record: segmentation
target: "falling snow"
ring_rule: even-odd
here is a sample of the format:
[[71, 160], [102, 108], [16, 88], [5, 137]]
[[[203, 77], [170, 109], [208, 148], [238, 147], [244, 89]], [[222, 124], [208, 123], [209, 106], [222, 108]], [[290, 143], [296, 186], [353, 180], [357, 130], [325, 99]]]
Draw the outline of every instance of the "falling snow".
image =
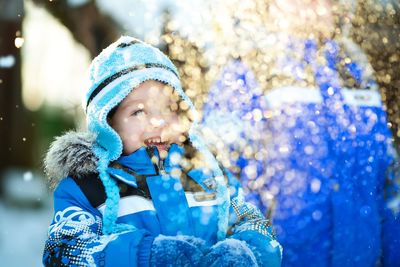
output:
[[[199, 130], [222, 165], [239, 177], [246, 194], [246, 199], [256, 205], [274, 224], [278, 240], [283, 246], [286, 266], [308, 263], [306, 259], [315, 258], [315, 266], [372, 266], [387, 261], [400, 260], [396, 254], [400, 246], [399, 226], [400, 198], [399, 146], [400, 142], [400, 57], [399, 18], [400, 6], [397, 1], [355, 1], [245, 0], [193, 2], [193, 7], [173, 1], [153, 1], [133, 3], [129, 1], [96, 1], [101, 11], [112, 17], [124, 31], [158, 45], [167, 53], [178, 67], [186, 94], [191, 98], [200, 114]], [[9, 198], [28, 198], [33, 202], [40, 202], [45, 192], [33, 171], [24, 171], [10, 180]], [[44, 222], [44, 218], [17, 216], [15, 210], [6, 210], [7, 206], [0, 201], [0, 207], [10, 219], [3, 226], [2, 237], [10, 238], [14, 223], [31, 218]], [[174, 164], [180, 162], [187, 168], [200, 166], [203, 158], [183, 159], [173, 154], [170, 159]], [[12, 38], [15, 48], [23, 50], [29, 45], [27, 35], [17, 32]], [[0, 56], [0, 69], [12, 69], [16, 64], [16, 57], [7, 54]], [[80, 8], [90, 2], [85, 0], [68, 0], [67, 4], [73, 8]], [[171, 110], [187, 111], [188, 106], [180, 101]], [[0, 255], [14, 255], [10, 248], [0, 247]], [[25, 135], [14, 138], [24, 144], [32, 140]], [[171, 11], [170, 17], [161, 17], [163, 7]], [[159, 194], [159, 201], [168, 201], [167, 194]], [[45, 99], [41, 94], [32, 94], [31, 99]], [[36, 76], [37, 65], [36, 58], [31, 71]], [[154, 124], [161, 125], [164, 121], [153, 119]], [[28, 224], [29, 231], [35, 232], [33, 224]], [[31, 193], [30, 187], [38, 189], [39, 193]], [[0, 121], [7, 120], [6, 114], [2, 114]], [[181, 190], [180, 185], [174, 184], [174, 190]], [[211, 218], [201, 217], [201, 221], [207, 221]], [[0, 77], [0, 85], [7, 81]], [[58, 86], [51, 83], [51, 91]], [[39, 108], [43, 101], [35, 102]], [[15, 110], [22, 110], [17, 104]]]

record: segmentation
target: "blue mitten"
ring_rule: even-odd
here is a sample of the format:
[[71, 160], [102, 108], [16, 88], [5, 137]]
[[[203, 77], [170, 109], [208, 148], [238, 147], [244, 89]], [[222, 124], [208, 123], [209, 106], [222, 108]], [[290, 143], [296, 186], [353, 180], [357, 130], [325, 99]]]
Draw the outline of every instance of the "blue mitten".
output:
[[256, 231], [246, 230], [234, 234], [230, 237], [236, 239], [241, 240], [246, 242], [249, 248], [253, 253], [259, 266], [277, 267], [281, 267], [282, 254], [281, 247], [279, 243], [274, 239], [265, 235], [259, 233]]
[[204, 240], [193, 236], [177, 235], [179, 236], [175, 236], [176, 239], [188, 242], [192, 245], [196, 247], [204, 254], [208, 253], [209, 249], [209, 248]]
[[205, 241], [195, 237], [183, 236], [166, 236], [160, 235], [156, 237], [152, 245], [151, 250], [150, 266], [157, 266], [161, 267], [168, 266], [198, 266], [200, 261], [203, 256], [203, 251], [206, 251]]
[[252, 252], [246, 244], [246, 242], [234, 239], [229, 238], [219, 242], [210, 248], [210, 252], [203, 258], [200, 267], [221, 267], [228, 266], [243, 267], [247, 267], [258, 266], [255, 257]]

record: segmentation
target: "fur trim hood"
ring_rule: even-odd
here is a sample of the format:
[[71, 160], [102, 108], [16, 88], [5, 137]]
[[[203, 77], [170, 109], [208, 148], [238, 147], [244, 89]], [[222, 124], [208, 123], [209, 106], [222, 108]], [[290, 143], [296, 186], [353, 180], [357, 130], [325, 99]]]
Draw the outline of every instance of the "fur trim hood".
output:
[[89, 132], [80, 132], [70, 131], [61, 136], [57, 137], [50, 147], [45, 158], [44, 163], [45, 170], [50, 188], [54, 189], [62, 179], [68, 176], [72, 176], [78, 178], [80, 178], [89, 174], [97, 173], [97, 162], [98, 160], [92, 149], [96, 139], [96, 135]]

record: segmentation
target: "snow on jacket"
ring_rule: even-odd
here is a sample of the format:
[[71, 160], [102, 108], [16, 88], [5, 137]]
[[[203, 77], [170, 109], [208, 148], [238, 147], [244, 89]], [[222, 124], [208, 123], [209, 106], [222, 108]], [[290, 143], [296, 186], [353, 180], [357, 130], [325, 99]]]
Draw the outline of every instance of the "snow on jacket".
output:
[[[218, 219], [217, 212], [219, 204], [215, 194], [215, 178], [201, 169], [191, 169], [182, 180], [175, 174], [181, 171], [179, 160], [183, 153], [183, 149], [175, 144], [172, 145], [165, 160], [160, 160], [157, 149], [141, 148], [129, 155], [123, 156], [111, 163], [107, 171], [120, 188], [120, 199], [117, 223], [131, 225], [131, 230], [119, 233], [107, 235], [102, 233], [102, 214], [106, 197], [103, 186], [96, 172], [96, 159], [91, 150], [95, 138], [89, 134], [70, 132], [54, 142], [47, 158], [47, 171], [51, 176], [52, 182], [56, 187], [54, 194], [54, 217], [49, 229], [43, 260], [44, 266], [148, 266], [153, 242], [157, 236], [192, 236], [203, 239], [209, 247], [217, 242]], [[280, 266], [282, 248], [273, 236], [272, 227], [269, 223], [254, 206], [245, 202], [239, 184], [231, 174], [227, 173], [230, 196], [229, 235], [245, 240], [248, 244], [268, 253], [268, 257], [256, 259], [261, 265], [272, 266]], [[159, 160], [157, 164], [150, 159], [154, 156]], [[65, 176], [58, 181], [53, 178]]]

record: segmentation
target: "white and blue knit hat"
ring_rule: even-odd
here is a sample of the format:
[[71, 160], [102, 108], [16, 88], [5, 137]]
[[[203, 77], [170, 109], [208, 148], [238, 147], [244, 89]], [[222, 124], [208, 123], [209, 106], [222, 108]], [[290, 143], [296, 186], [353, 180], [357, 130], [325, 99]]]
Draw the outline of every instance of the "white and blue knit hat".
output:
[[[191, 101], [183, 91], [181, 85], [177, 69], [167, 56], [158, 49], [139, 40], [128, 36], [123, 36], [102, 51], [92, 62], [89, 69], [89, 78], [88, 89], [83, 102], [87, 120], [88, 130], [96, 135], [96, 143], [93, 149], [98, 159], [98, 171], [107, 195], [105, 211], [103, 217], [103, 232], [107, 234], [127, 229], [124, 225], [116, 224], [119, 198], [119, 189], [116, 183], [106, 171], [110, 162], [119, 158], [123, 150], [122, 140], [117, 133], [107, 122], [107, 117], [110, 111], [119, 104], [135, 88], [145, 81], [152, 80], [164, 83], [172, 87], [188, 105], [191, 110], [195, 110]], [[220, 185], [218, 193], [224, 200], [229, 199], [226, 192], [222, 173], [210, 152], [206, 149], [203, 140], [191, 130], [189, 137], [195, 147], [204, 154]], [[226, 233], [229, 202], [221, 206], [219, 228], [220, 239]]]

